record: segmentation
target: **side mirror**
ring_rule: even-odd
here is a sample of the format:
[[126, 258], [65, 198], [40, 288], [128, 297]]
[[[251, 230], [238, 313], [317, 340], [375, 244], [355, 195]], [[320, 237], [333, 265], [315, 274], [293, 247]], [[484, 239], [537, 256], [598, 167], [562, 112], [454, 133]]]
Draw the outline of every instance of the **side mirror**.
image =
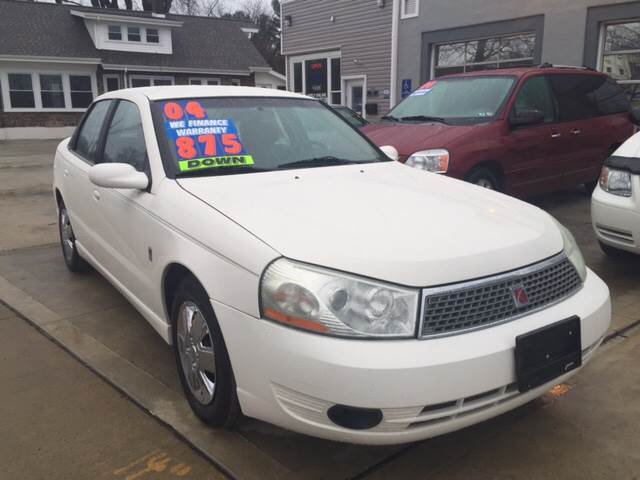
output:
[[630, 113], [632, 122], [637, 125], [640, 125], [640, 108], [633, 108]]
[[92, 166], [89, 171], [89, 178], [92, 183], [97, 186], [108, 188], [137, 189], [142, 190], [147, 188], [149, 184], [149, 180], [146, 174], [138, 171], [131, 164], [121, 163], [103, 163]]
[[521, 109], [518, 111], [513, 113], [509, 118], [509, 122], [512, 127], [517, 127], [534, 125], [543, 123], [545, 119], [545, 115], [542, 111], [535, 109]]
[[380, 147], [380, 149], [386, 156], [395, 161], [399, 161], [399, 153], [395, 147], [388, 145]]

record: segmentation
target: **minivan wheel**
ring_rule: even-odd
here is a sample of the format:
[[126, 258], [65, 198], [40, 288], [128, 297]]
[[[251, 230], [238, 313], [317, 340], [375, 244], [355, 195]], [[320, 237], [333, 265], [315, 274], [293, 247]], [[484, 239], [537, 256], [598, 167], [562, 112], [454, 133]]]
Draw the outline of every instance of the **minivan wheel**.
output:
[[490, 169], [483, 167], [479, 167], [473, 169], [465, 178], [466, 182], [472, 183], [478, 186], [492, 190], [499, 190], [499, 183], [497, 178], [495, 174]]
[[186, 277], [179, 285], [174, 296], [172, 307], [172, 332], [173, 348], [180, 380], [185, 394], [192, 410], [201, 420], [211, 426], [230, 428], [235, 424], [240, 415], [240, 409], [230, 360], [223, 337], [208, 296], [200, 284], [192, 277]]
[[61, 200], [58, 210], [58, 221], [60, 241], [64, 260], [68, 270], [74, 273], [83, 272], [89, 269], [89, 264], [80, 256], [77, 249], [75, 237], [68, 212], [64, 203]]

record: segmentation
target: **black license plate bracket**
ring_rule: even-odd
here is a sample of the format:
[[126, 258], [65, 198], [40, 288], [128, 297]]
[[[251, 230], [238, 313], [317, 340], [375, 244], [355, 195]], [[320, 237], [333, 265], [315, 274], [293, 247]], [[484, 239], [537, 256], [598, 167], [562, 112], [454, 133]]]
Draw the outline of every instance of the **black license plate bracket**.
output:
[[579, 317], [575, 316], [565, 320], [549, 325], [516, 337], [515, 357], [517, 382], [519, 391], [523, 393], [546, 383], [568, 372], [578, 368], [582, 365], [581, 334], [580, 321]]

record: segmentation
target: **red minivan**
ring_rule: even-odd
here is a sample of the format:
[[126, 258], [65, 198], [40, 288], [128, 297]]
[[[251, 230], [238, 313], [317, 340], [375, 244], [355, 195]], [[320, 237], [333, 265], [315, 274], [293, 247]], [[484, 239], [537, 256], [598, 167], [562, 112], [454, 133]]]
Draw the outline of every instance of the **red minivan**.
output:
[[592, 189], [597, 180], [604, 160], [634, 132], [634, 124], [640, 116], [631, 110], [626, 93], [614, 80], [602, 73], [579, 67], [556, 67], [546, 66], [477, 72], [442, 77], [424, 84], [382, 118], [380, 123], [364, 127], [362, 131], [378, 145], [392, 145], [398, 150], [401, 161], [411, 166], [469, 181], [478, 185], [523, 197], [583, 184]]

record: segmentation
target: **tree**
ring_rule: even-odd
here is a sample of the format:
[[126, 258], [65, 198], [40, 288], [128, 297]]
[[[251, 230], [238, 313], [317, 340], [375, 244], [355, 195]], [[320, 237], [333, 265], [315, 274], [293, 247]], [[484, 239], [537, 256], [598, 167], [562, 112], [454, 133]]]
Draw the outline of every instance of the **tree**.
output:
[[257, 49], [273, 69], [284, 74], [284, 59], [280, 52], [281, 37], [280, 4], [280, 0], [272, 0], [271, 5], [273, 12], [269, 12], [263, 0], [244, 0], [241, 4], [241, 8], [233, 12], [226, 12], [221, 16], [249, 22], [256, 24], [258, 31], [251, 39]]

